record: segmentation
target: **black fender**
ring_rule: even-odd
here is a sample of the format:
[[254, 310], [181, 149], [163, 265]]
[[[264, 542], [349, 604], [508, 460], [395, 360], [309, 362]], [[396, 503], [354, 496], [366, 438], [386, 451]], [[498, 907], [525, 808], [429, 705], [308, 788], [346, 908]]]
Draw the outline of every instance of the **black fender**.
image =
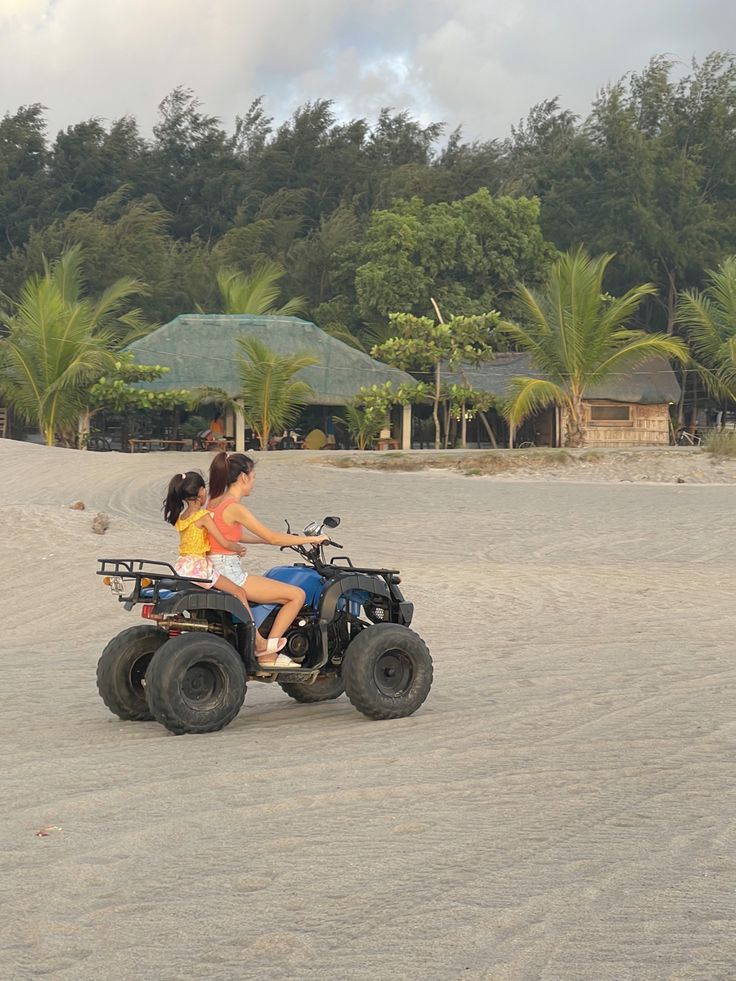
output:
[[342, 596], [354, 590], [360, 590], [386, 597], [390, 600], [390, 593], [384, 580], [379, 577], [353, 572], [345, 572], [332, 579], [323, 592], [320, 601], [318, 613], [319, 617], [318, 623], [322, 648], [322, 657], [319, 665], [314, 667], [321, 667], [325, 665], [329, 658], [328, 626], [332, 623], [335, 617], [338, 602]]
[[374, 595], [379, 595], [391, 599], [390, 593], [387, 585], [383, 578], [366, 574], [346, 572], [338, 577], [334, 578], [322, 593], [319, 609], [319, 616], [320, 622], [331, 623], [334, 619], [338, 602], [343, 595], [354, 590], [365, 591]]
[[235, 646], [242, 645], [241, 654], [247, 658], [254, 651], [255, 637], [255, 627], [251, 616], [243, 604], [235, 597], [217, 590], [197, 589], [177, 591], [167, 598], [159, 598], [154, 608], [155, 614], [168, 615], [175, 615], [187, 612], [194, 613], [201, 610], [216, 611], [232, 618], [237, 617], [242, 623], [233, 623], [238, 641]]
[[179, 614], [187, 611], [204, 610], [216, 610], [230, 614], [242, 620], [246, 623], [250, 621], [251, 617], [243, 604], [233, 596], [219, 591], [211, 590], [195, 589], [177, 591], [168, 597], [159, 599], [155, 606], [155, 612], [163, 614]]

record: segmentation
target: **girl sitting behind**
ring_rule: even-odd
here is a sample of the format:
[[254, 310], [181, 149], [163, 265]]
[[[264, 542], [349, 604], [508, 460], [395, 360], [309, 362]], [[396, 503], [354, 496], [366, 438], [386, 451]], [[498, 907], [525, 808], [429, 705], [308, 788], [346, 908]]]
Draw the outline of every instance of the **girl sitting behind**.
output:
[[[215, 569], [209, 557], [210, 538], [223, 547], [242, 553], [246, 552], [246, 547], [238, 542], [235, 546], [223, 537], [214, 522], [211, 514], [204, 506], [206, 496], [205, 481], [196, 470], [174, 475], [170, 482], [163, 507], [165, 520], [176, 528], [180, 536], [179, 555], [174, 566], [176, 573], [182, 577], [204, 580], [198, 584], [205, 589], [215, 587], [236, 597], [245, 607], [252, 620], [252, 615], [245, 590]], [[267, 650], [267, 642], [256, 632], [256, 653]], [[285, 646], [285, 639], [278, 650]]]

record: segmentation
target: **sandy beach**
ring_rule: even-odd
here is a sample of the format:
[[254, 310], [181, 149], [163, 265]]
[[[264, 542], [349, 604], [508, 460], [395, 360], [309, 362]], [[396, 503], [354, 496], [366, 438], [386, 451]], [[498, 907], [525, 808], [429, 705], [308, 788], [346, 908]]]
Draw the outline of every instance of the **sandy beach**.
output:
[[[163, 488], [174, 471], [209, 464], [205, 454], [93, 454], [1, 441], [2, 623], [0, 978], [72, 981], [232, 981], [236, 979], [546, 981], [724, 980], [736, 977], [736, 751], [734, 625], [736, 529], [731, 463], [714, 483], [497, 479], [444, 471], [389, 473], [322, 466], [306, 453], [260, 454], [252, 510], [273, 528], [338, 513], [343, 521], [338, 538], [354, 561], [398, 566], [436, 666], [433, 692], [417, 715], [395, 722], [370, 722], [345, 699], [311, 706], [294, 703], [275, 686], [251, 684], [240, 716], [220, 734], [174, 737], [155, 723], [123, 723], [109, 713], [95, 691], [95, 664], [107, 639], [133, 623], [94, 574], [97, 556], [172, 557], [177, 543], [159, 514]], [[255, 572], [285, 561], [277, 550], [253, 547], [245, 562]], [[104, 538], [89, 528], [97, 510], [111, 517]]]

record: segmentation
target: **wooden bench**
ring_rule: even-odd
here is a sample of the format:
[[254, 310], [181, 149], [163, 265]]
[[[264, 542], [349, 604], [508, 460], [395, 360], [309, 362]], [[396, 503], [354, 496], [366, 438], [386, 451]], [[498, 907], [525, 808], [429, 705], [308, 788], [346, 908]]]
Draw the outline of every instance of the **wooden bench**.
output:
[[157, 441], [162, 449], [174, 448], [178, 447], [183, 451], [191, 451], [193, 447], [193, 441], [190, 437], [183, 439], [160, 439]]
[[235, 440], [225, 436], [214, 439], [207, 437], [196, 437], [193, 441], [193, 449], [203, 451], [230, 451], [235, 449]]
[[159, 449], [164, 450], [175, 448], [191, 451], [193, 447], [193, 443], [192, 439], [179, 439], [175, 440], [169, 439], [149, 438], [131, 438], [128, 440], [130, 447], [131, 454], [135, 452], [137, 447], [143, 450], [151, 451], [155, 444]]

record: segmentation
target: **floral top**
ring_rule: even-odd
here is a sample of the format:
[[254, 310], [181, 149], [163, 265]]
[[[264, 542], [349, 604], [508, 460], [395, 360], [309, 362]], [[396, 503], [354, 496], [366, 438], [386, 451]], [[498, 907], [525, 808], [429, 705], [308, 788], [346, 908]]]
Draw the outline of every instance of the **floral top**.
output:
[[185, 518], [179, 518], [174, 526], [180, 535], [179, 555], [205, 556], [209, 551], [210, 545], [206, 530], [196, 526], [196, 522], [204, 516], [212, 513], [205, 508], [201, 508]]

